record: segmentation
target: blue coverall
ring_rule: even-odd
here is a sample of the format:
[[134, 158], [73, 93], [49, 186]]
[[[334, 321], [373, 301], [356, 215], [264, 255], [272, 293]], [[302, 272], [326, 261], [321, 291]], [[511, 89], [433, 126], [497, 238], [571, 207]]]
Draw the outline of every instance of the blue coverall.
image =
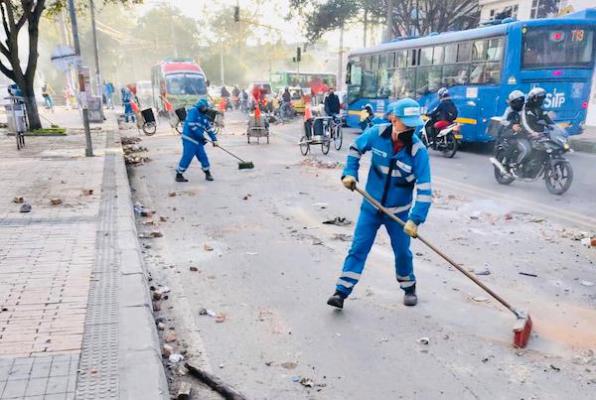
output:
[[[346, 165], [342, 176], [354, 176], [358, 181], [358, 172], [361, 157], [368, 151], [372, 151], [372, 160], [366, 187], [368, 193], [405, 222], [409, 219], [418, 225], [424, 222], [428, 213], [432, 199], [429, 158], [425, 147], [416, 135], [412, 135], [412, 145], [404, 147], [395, 154], [391, 137], [392, 124], [380, 124], [368, 128], [350, 147]], [[381, 225], [385, 225], [391, 240], [391, 245], [394, 252], [396, 278], [403, 290], [415, 285], [415, 276], [413, 270], [412, 254], [410, 250], [410, 238], [399, 224], [380, 212], [364, 199], [356, 226], [353, 242], [344, 263], [342, 273], [336, 284], [336, 290], [348, 297], [360, 278], [369, 252], [373, 244], [377, 232]], [[416, 191], [416, 197], [412, 208], [414, 188]]]
[[131, 104], [132, 98], [132, 93], [127, 89], [123, 89], [121, 93], [122, 97], [123, 106], [124, 106], [125, 121], [128, 123], [130, 118], [130, 122], [135, 122], [135, 118], [134, 113], [133, 113]]
[[209, 161], [204, 146], [206, 140], [203, 133], [207, 133], [213, 142], [217, 141], [216, 133], [211, 122], [206, 115], [200, 112], [198, 107], [198, 103], [188, 111], [184, 124], [182, 136], [183, 151], [182, 156], [176, 171], [179, 173], [184, 173], [195, 156], [201, 164], [203, 171], [208, 171], [210, 167]]

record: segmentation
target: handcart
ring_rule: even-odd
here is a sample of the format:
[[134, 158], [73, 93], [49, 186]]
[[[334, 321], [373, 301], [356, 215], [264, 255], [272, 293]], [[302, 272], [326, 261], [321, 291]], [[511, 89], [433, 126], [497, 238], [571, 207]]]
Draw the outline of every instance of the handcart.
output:
[[250, 145], [251, 141], [251, 138], [257, 138], [257, 143], [260, 143], [260, 138], [265, 137], [268, 144], [270, 143], [270, 134], [269, 123], [266, 115], [261, 115], [260, 117], [256, 117], [252, 113], [249, 118], [247, 129], [247, 141]]

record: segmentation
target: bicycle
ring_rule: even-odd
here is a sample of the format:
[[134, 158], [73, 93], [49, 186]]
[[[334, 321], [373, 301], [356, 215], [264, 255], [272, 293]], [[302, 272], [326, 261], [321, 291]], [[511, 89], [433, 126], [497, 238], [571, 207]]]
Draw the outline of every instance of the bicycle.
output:
[[333, 116], [329, 127], [331, 140], [334, 142], [335, 149], [339, 151], [342, 148], [343, 140], [342, 123], [340, 118], [336, 116]]

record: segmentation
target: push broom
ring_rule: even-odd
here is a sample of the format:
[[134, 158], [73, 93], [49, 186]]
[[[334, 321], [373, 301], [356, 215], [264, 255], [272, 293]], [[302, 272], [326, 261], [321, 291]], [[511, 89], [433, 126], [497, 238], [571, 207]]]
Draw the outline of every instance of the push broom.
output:
[[[246, 161], [242, 159], [228, 150], [224, 148], [218, 144], [217, 147], [238, 160], [239, 160], [239, 169], [253, 169], [255, 164], [251, 161]], [[213, 144], [214, 142], [208, 139], [204, 139]]]
[[[513, 329], [514, 336], [513, 339], [513, 345], [517, 348], [522, 348], [526, 347], [532, 328], [532, 321], [529, 314], [523, 311], [516, 309], [472, 274], [459, 265], [428, 241], [417, 234], [417, 239], [419, 240], [440, 256], [452, 266], [462, 273], [485, 291], [515, 315], [517, 319]], [[405, 226], [405, 222], [393, 214], [368, 193], [357, 186], [353, 188], [369, 202], [380, 211], [402, 226]]]

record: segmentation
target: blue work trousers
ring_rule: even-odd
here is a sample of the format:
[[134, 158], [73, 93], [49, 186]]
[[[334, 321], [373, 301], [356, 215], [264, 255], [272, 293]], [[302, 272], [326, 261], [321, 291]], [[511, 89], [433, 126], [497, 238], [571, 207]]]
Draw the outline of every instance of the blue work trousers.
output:
[[182, 156], [176, 171], [182, 173], [186, 171], [192, 161], [195, 156], [200, 163], [203, 171], [208, 171], [210, 167], [209, 161], [203, 144], [196, 142], [184, 138], [182, 139], [183, 149]]
[[[352, 244], [344, 263], [341, 275], [337, 282], [336, 290], [347, 296], [352, 292], [353, 288], [359, 281], [365, 265], [366, 260], [374, 242], [377, 232], [381, 225], [384, 225], [391, 239], [391, 244], [395, 257], [395, 268], [396, 278], [402, 289], [406, 289], [414, 285], [415, 279], [413, 268], [412, 254], [410, 250], [410, 238], [399, 224], [380, 212], [362, 208], [356, 227]], [[408, 219], [408, 211], [396, 215], [404, 221]]]
[[130, 102], [125, 102], [124, 104], [124, 108], [125, 120], [128, 124], [129, 120], [131, 122], [135, 122], [136, 119], [134, 114], [132, 110], [132, 107]]

